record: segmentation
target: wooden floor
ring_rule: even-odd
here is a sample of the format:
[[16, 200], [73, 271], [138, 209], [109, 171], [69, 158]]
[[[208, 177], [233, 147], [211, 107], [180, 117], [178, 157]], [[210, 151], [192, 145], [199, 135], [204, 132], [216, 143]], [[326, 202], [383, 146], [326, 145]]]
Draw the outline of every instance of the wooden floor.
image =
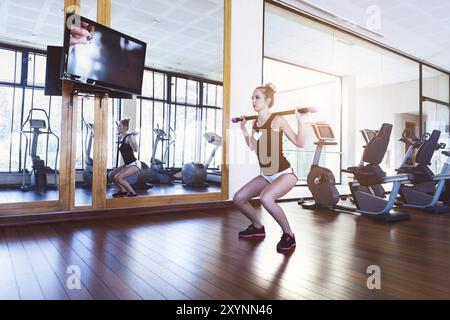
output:
[[[280, 203], [288, 215], [297, 239], [297, 248], [291, 255], [276, 253], [275, 247], [281, 235], [279, 227], [264, 210], [258, 209], [266, 226], [267, 236], [263, 241], [238, 240], [237, 232], [249, 224], [235, 209], [182, 213], [176, 213], [117, 219], [77, 222], [0, 229], [0, 299], [312, 299], [450, 299], [450, 215], [433, 216], [413, 211], [411, 220], [390, 225], [344, 213], [337, 215], [329, 211], [313, 212], [301, 209], [294, 203]], [[367, 268], [370, 264], [381, 267], [381, 290], [367, 290]], [[81, 285], [80, 290], [69, 290], [66, 285], [69, 276], [67, 266], [79, 266]]]

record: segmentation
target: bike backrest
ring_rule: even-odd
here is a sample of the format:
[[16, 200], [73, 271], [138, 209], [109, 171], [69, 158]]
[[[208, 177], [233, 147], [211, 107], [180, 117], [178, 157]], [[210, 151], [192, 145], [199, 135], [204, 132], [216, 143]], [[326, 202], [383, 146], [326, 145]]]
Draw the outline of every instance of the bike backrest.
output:
[[382, 161], [386, 153], [389, 142], [392, 129], [392, 124], [384, 123], [381, 127], [377, 135], [369, 141], [364, 151], [363, 156], [363, 161], [369, 163], [373, 165], [379, 165]]
[[426, 165], [431, 165], [431, 160], [435, 151], [439, 149], [439, 145], [438, 141], [440, 137], [441, 132], [438, 130], [433, 130], [433, 131], [427, 140], [424, 141], [418, 150], [415, 158], [415, 162], [419, 164]]

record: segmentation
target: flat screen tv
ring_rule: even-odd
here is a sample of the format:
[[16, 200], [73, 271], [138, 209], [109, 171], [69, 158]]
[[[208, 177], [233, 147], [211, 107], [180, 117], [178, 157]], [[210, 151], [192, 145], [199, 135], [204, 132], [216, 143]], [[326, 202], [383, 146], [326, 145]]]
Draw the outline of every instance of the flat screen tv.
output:
[[61, 74], [61, 79], [113, 90], [139, 95], [141, 94], [143, 76], [146, 52], [146, 43], [73, 13], [68, 13], [66, 17], [64, 40], [63, 60]]
[[[46, 72], [45, 81], [45, 88], [44, 93], [48, 96], [62, 96], [62, 81], [60, 78], [61, 74], [61, 70], [63, 51], [63, 47], [57, 46], [47, 46]], [[132, 95], [128, 93], [120, 92], [121, 91], [108, 90], [109, 97], [111, 98], [132, 99]], [[78, 84], [77, 82], [76, 88], [77, 90], [86, 92], [90, 92], [95, 87], [85, 84]]]

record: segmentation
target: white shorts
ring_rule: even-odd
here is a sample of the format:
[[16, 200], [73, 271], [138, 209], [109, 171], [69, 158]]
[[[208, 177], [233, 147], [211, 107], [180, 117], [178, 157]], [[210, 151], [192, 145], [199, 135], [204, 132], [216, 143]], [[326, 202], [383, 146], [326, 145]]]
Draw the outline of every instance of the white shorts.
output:
[[261, 173], [261, 176], [266, 179], [269, 183], [271, 183], [280, 176], [284, 174], [294, 174], [294, 171], [292, 167], [290, 167], [285, 170], [277, 173], [273, 175], [267, 176]]
[[142, 168], [142, 166], [140, 161], [138, 160], [137, 160], [125, 166], [128, 168], [134, 166], [138, 167], [140, 171]]

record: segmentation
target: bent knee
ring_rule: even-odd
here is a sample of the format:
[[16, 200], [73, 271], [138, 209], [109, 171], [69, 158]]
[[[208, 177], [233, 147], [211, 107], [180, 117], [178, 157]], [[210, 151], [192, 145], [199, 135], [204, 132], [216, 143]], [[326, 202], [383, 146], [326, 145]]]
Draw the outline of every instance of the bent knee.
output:
[[248, 199], [242, 195], [238, 193], [236, 193], [233, 197], [233, 202], [238, 205], [241, 204], [242, 204], [248, 201], [250, 199]]
[[276, 199], [269, 195], [267, 195], [263, 193], [260, 197], [260, 201], [263, 206], [266, 207], [270, 206], [274, 204]]

